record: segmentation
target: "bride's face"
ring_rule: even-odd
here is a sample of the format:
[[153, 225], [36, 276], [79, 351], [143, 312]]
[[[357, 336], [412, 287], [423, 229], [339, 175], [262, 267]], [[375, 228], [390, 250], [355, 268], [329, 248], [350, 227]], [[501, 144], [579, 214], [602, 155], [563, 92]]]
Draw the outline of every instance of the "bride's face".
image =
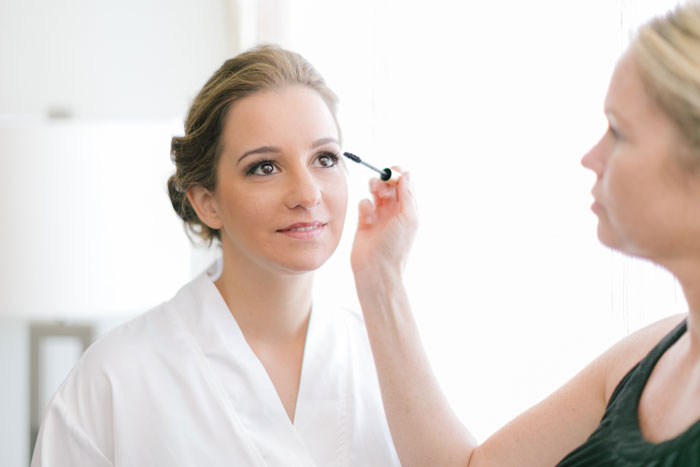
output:
[[228, 112], [222, 134], [223, 148], [217, 168], [217, 187], [210, 198], [215, 215], [215, 227], [220, 229], [225, 257], [235, 254], [262, 266], [293, 273], [312, 271], [320, 267], [331, 255], [339, 243], [347, 209], [347, 184], [340, 158], [339, 136], [335, 121], [324, 101], [317, 92], [305, 86], [295, 85], [257, 92], [236, 102]]

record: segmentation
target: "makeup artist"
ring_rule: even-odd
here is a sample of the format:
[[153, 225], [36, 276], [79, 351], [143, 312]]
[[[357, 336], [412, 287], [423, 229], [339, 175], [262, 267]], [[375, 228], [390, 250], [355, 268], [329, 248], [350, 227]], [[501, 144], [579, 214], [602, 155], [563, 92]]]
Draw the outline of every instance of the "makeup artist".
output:
[[610, 126], [600, 140], [582, 159], [582, 165], [596, 174], [592, 209], [598, 217], [598, 237], [603, 244], [627, 254], [650, 260], [672, 272], [681, 284], [689, 306], [688, 314], [669, 317], [627, 336], [586, 367], [562, 387], [479, 444], [458, 419], [443, 396], [423, 350], [402, 281], [402, 270], [418, 225], [409, 176], [384, 184], [375, 180], [372, 185], [373, 202], [363, 201], [351, 262], [369, 335], [391, 433], [403, 466], [415, 466], [696, 466], [700, 465], [700, 2], [691, 1], [641, 27], [629, 48], [618, 61], [603, 107]]

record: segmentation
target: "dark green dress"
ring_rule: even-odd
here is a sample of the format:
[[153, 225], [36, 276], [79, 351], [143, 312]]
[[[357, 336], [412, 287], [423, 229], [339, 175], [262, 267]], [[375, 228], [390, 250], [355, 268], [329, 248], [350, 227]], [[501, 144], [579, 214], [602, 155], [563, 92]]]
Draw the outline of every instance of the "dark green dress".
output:
[[623, 379], [616, 388], [609, 402], [601, 423], [585, 443], [565, 457], [557, 467], [586, 466], [606, 467], [611, 466], [645, 466], [664, 467], [671, 466], [700, 467], [700, 420], [677, 437], [657, 444], [645, 440], [640, 431], [637, 414], [637, 410], [642, 391], [655, 365], [663, 353], [677, 341], [687, 328], [687, 324], [685, 320], [658, 343]]

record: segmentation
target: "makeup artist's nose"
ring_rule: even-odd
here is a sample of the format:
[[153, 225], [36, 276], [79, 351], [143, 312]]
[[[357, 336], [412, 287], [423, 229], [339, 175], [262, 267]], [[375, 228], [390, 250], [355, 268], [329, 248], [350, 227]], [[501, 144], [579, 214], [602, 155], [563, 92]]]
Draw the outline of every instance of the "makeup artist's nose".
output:
[[605, 136], [599, 141], [581, 158], [581, 164], [586, 168], [591, 170], [596, 174], [597, 178], [602, 178], [606, 161], [606, 157], [605, 153], [606, 149], [605, 140]]
[[300, 206], [306, 209], [310, 209], [320, 204], [322, 197], [321, 190], [318, 184], [318, 180], [316, 180], [310, 170], [305, 168], [293, 172], [292, 176], [288, 180], [289, 185], [287, 195], [286, 203], [288, 208], [293, 209]]
[[588, 169], [593, 171], [598, 179], [603, 178], [603, 170], [605, 167], [605, 160], [602, 156], [600, 149], [600, 143], [592, 147], [581, 159], [581, 165]]

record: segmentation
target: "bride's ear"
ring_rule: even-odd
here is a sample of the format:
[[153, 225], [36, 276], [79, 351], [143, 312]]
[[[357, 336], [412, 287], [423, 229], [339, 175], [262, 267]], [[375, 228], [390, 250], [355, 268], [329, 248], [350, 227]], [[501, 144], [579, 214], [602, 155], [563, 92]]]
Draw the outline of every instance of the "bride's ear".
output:
[[187, 191], [187, 198], [192, 207], [201, 221], [209, 227], [217, 230], [222, 228], [222, 222], [218, 212], [218, 206], [212, 192], [198, 184]]

